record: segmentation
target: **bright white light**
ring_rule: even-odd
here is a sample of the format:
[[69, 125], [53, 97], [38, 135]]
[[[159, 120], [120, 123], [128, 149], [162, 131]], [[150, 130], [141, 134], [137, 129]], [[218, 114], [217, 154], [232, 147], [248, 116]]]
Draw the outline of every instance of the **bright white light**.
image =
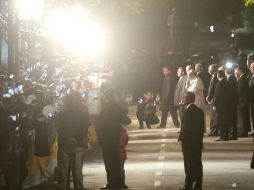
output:
[[16, 0], [16, 8], [18, 12], [19, 17], [22, 19], [27, 20], [31, 20], [40, 19], [42, 16], [44, 9], [44, 0]]
[[232, 69], [234, 64], [231, 62], [227, 62], [225, 66], [227, 67], [225, 68]]
[[105, 38], [104, 34], [102, 30], [99, 26], [94, 23], [88, 21], [81, 16], [73, 13], [62, 10], [60, 10], [52, 13], [49, 18], [45, 28], [47, 32], [55, 42], [57, 42], [75, 51], [80, 58], [95, 58], [99, 56], [102, 51], [104, 47], [105, 42]]
[[210, 32], [212, 32], [212, 34], [215, 30], [215, 27], [213, 26], [208, 27], [210, 28]]
[[235, 37], [235, 33], [231, 33], [230, 37], [231, 36], [233, 39]]

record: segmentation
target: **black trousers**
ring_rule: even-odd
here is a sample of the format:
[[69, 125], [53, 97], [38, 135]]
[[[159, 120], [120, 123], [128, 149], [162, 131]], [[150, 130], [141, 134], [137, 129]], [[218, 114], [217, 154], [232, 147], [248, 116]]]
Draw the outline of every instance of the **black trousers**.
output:
[[166, 111], [162, 110], [161, 121], [160, 126], [161, 128], [165, 128], [166, 126], [168, 114], [169, 111], [170, 113], [175, 127], [179, 127], [180, 125], [179, 121], [178, 120], [178, 116], [176, 110], [174, 110]]
[[250, 108], [251, 116], [252, 128], [254, 132], [254, 101], [253, 99], [250, 103]]
[[218, 126], [216, 122], [215, 122], [217, 115], [216, 117], [216, 113], [217, 112], [213, 111], [213, 105], [211, 105], [210, 108], [211, 113], [210, 128], [210, 133], [218, 133]]
[[251, 163], [250, 165], [253, 170], [254, 168], [254, 151], [253, 153]]
[[180, 106], [179, 105], [178, 110], [180, 121], [182, 124], [183, 115], [185, 111], [185, 106]]
[[227, 129], [229, 129], [227, 124], [222, 124], [218, 126], [220, 127], [219, 130], [220, 138], [224, 140], [228, 140], [229, 138], [229, 130]]
[[107, 176], [108, 185], [112, 187], [118, 188], [123, 186], [124, 182], [121, 173], [121, 163], [119, 155], [119, 147], [114, 145], [112, 146], [104, 146], [102, 147], [102, 151], [103, 159]]
[[182, 144], [182, 148], [184, 160], [184, 165], [186, 177], [185, 180], [185, 185], [186, 189], [192, 189], [193, 185], [194, 185], [195, 190], [201, 190], [202, 188], [203, 178], [203, 174], [202, 155], [202, 149], [200, 148], [195, 148], [187, 146]]
[[229, 121], [229, 136], [232, 137], [237, 137], [237, 106], [231, 106], [231, 108], [229, 114], [230, 114]]
[[249, 131], [251, 130], [250, 121], [250, 107], [248, 106], [244, 107], [238, 106], [237, 109], [237, 115], [239, 127], [239, 135], [242, 136], [242, 135], [247, 136]]
[[[136, 114], [139, 124], [140, 128], [143, 128], [144, 126], [143, 121], [144, 123], [144, 113], [140, 111], [137, 111]], [[149, 126], [150, 128], [150, 124], [149, 123], [145, 121], [148, 128]]]

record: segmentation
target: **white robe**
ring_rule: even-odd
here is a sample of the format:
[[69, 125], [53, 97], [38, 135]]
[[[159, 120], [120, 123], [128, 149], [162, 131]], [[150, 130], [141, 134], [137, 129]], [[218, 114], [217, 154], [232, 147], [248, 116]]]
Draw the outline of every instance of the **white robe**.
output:
[[205, 110], [205, 103], [204, 90], [205, 90], [203, 82], [198, 76], [197, 76], [192, 79], [191, 78], [190, 85], [187, 90], [188, 91], [193, 92], [195, 95], [195, 104], [200, 108], [203, 110]]

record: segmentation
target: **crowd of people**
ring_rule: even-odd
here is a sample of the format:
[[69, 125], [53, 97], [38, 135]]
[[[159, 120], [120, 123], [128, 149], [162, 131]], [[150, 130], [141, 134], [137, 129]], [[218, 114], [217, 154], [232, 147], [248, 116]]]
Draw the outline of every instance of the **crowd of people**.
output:
[[[123, 126], [130, 124], [131, 120], [128, 116], [128, 105], [125, 100], [127, 92], [111, 90], [112, 84], [109, 78], [105, 79], [76, 70], [69, 67], [58, 69], [54, 72], [50, 69], [39, 66], [39, 69], [30, 69], [25, 72], [22, 82], [17, 82], [10, 76], [0, 75], [0, 124], [1, 128], [0, 139], [0, 174], [4, 175], [3, 182], [8, 190], [14, 190], [21, 189], [28, 180], [30, 185], [35, 185], [53, 178], [57, 180], [60, 187], [66, 190], [70, 185], [70, 177], [72, 173], [74, 188], [78, 190], [83, 189], [82, 167], [84, 154], [84, 150], [88, 148], [88, 128], [93, 122], [98, 138], [98, 142], [102, 149], [102, 155], [107, 175], [107, 183], [102, 189], [128, 188], [125, 182], [124, 162], [127, 158], [125, 147], [128, 142], [128, 134]], [[181, 129], [179, 139], [182, 143], [184, 152], [187, 160], [196, 160], [199, 174], [198, 189], [203, 185], [200, 177], [202, 170], [201, 158], [202, 140], [198, 141], [197, 157], [192, 157], [189, 151], [190, 143], [185, 144], [185, 130], [189, 131], [188, 120], [194, 118], [186, 118], [187, 110], [191, 108], [190, 113], [198, 117], [196, 123], [200, 126], [199, 139], [203, 138], [207, 121], [205, 116], [209, 110], [211, 116], [209, 136], [218, 136], [217, 141], [237, 140], [238, 137], [246, 137], [251, 134], [251, 122], [254, 126], [254, 55], [250, 55], [247, 62], [249, 73], [241, 66], [233, 65], [227, 66], [211, 64], [206, 73], [204, 65], [199, 63], [195, 65], [190, 64], [185, 67], [179, 67], [176, 75], [168, 65], [163, 67], [164, 76], [159, 101], [156, 98], [157, 94], [150, 90], [145, 91], [144, 96], [137, 101], [137, 117], [140, 129], [144, 129], [144, 121], [148, 129], [158, 124], [158, 129], [167, 127], [168, 112], [171, 116], [174, 126]], [[90, 114], [91, 110], [85, 106], [86, 99], [95, 79], [98, 85], [101, 97], [94, 97], [94, 101], [99, 99], [101, 104], [98, 108], [96, 116]], [[162, 114], [160, 120], [156, 113], [156, 108], [159, 103]], [[250, 168], [254, 168], [254, 157]], [[195, 107], [187, 106], [195, 103]], [[195, 129], [193, 133], [195, 138]]]
[[[0, 75], [0, 135], [1, 139], [0, 148], [0, 188], [4, 186], [9, 190], [17, 190], [22, 188], [36, 185], [46, 181], [57, 181], [60, 188], [67, 189], [70, 187], [70, 177], [72, 174], [74, 187], [77, 190], [85, 189], [83, 185], [82, 168], [84, 156], [84, 151], [89, 148], [89, 128], [93, 122], [96, 129], [98, 141], [102, 148], [102, 155], [105, 165], [108, 183], [103, 188], [108, 189], [109, 187], [120, 188], [128, 188], [125, 184], [124, 163], [126, 156], [126, 152], [125, 147], [128, 142], [128, 136], [126, 131], [122, 126], [132, 121], [126, 116], [128, 109], [123, 103], [120, 107], [117, 103], [117, 99], [113, 91], [103, 86], [104, 79], [100, 79], [93, 74], [88, 76], [84, 74], [78, 74], [69, 67], [61, 70], [58, 74], [46, 75], [43, 69], [35, 69], [30, 73], [26, 73], [21, 82], [15, 82], [13, 76]], [[99, 85], [101, 97], [92, 97], [94, 102], [100, 101], [101, 106], [90, 108], [85, 105], [90, 94], [89, 89], [97, 89]], [[91, 110], [98, 112], [91, 115]]]

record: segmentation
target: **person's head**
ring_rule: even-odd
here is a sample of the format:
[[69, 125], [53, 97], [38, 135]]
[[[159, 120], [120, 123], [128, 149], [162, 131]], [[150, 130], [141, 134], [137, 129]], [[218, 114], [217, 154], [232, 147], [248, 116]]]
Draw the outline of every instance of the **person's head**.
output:
[[112, 102], [116, 102], [116, 95], [114, 90], [112, 89], [108, 89], [104, 91], [103, 96], [103, 101], [106, 103]]
[[184, 93], [183, 100], [184, 105], [187, 105], [195, 102], [195, 94], [192, 92], [186, 91], [188, 92]]
[[251, 73], [253, 73], [254, 75], [254, 62], [252, 63], [251, 63], [249, 68], [250, 68]]
[[223, 80], [221, 79], [225, 78], [225, 71], [223, 70], [218, 70], [217, 72], [217, 76], [218, 80]]
[[177, 71], [177, 76], [180, 77], [184, 76], [185, 75], [184, 68], [183, 67], [179, 67]]
[[215, 74], [217, 71], [217, 64], [213, 64], [208, 67], [208, 71], [211, 76]]
[[187, 74], [188, 74], [188, 78], [193, 79], [196, 75], [195, 71], [193, 70], [189, 70]]
[[250, 68], [251, 64], [254, 63], [254, 53], [250, 54], [249, 54], [247, 58], [247, 65], [250, 70]]
[[195, 65], [195, 72], [198, 73], [202, 72], [203, 70], [203, 65], [200, 63], [199, 63]]
[[239, 78], [244, 74], [244, 67], [240, 66], [236, 68], [235, 71], [235, 75], [238, 79]]
[[171, 70], [169, 66], [164, 66], [163, 68], [163, 72], [164, 76], [169, 76], [171, 74]]
[[189, 72], [187, 71], [194, 70], [193, 66], [191, 65], [187, 65], [185, 70], [187, 74]]
[[144, 97], [146, 101], [150, 101], [153, 100], [153, 93], [149, 91], [147, 91], [144, 93]]
[[75, 91], [71, 92], [70, 94], [66, 95], [65, 100], [65, 108], [68, 109], [72, 109], [72, 108], [76, 109], [80, 108], [80, 107], [82, 104], [82, 97], [80, 93], [81, 92]]

